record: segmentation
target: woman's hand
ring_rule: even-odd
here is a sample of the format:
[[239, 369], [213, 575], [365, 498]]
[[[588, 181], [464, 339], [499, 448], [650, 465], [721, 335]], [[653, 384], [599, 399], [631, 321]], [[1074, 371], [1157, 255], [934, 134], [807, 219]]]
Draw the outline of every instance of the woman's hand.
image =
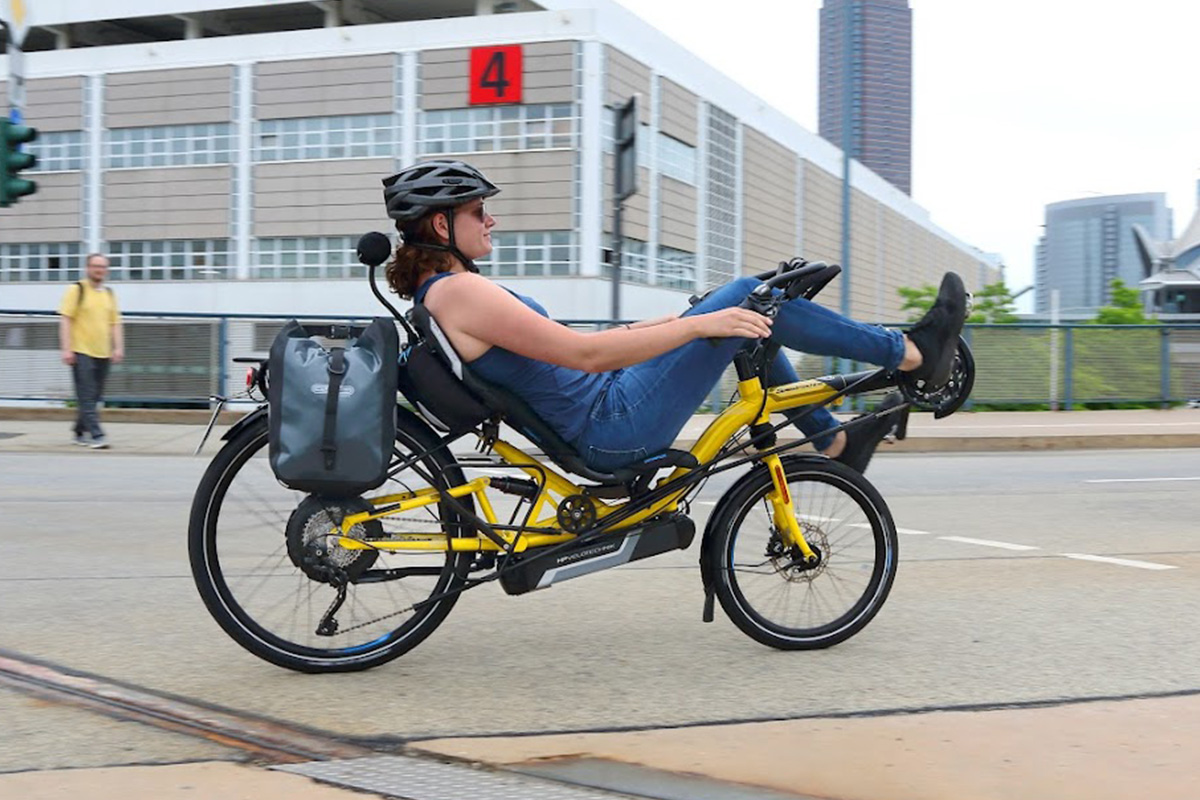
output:
[[733, 307], [690, 317], [699, 328], [698, 337], [715, 338], [737, 337], [742, 338], [765, 338], [770, 335], [772, 320], [754, 311], [738, 307]]

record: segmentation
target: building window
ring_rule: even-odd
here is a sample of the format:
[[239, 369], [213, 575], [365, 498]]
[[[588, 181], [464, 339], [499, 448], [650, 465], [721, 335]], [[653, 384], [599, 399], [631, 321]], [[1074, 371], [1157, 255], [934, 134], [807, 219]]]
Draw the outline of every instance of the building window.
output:
[[707, 162], [705, 166], [707, 178], [707, 195], [704, 199], [707, 230], [707, 241], [705, 287], [724, 285], [738, 274], [737, 236], [738, 232], [737, 205], [738, 165], [737, 119], [715, 106], [709, 106]]
[[[602, 144], [603, 152], [610, 155], [615, 154], [615, 133], [617, 109], [606, 107], [602, 119]], [[650, 129], [648, 125], [642, 124], [638, 126], [635, 145], [637, 152], [636, 160], [638, 167], [648, 168], [650, 161]]]
[[230, 264], [230, 242], [226, 239], [204, 240], [162, 240], [109, 242], [107, 251], [110, 261], [112, 279], [116, 281], [216, 280], [234, 277]]
[[657, 138], [657, 167], [661, 174], [691, 185], [696, 185], [697, 179], [697, 153], [696, 148], [665, 134], [660, 133]]
[[487, 258], [475, 261], [482, 274], [500, 277], [515, 276], [561, 276], [578, 274], [578, 246], [576, 234], [566, 231], [554, 231], [538, 232], [496, 232], [492, 234], [493, 251]]
[[226, 123], [114, 129], [108, 130], [105, 136], [105, 166], [110, 169], [121, 168], [169, 167], [227, 164], [232, 160], [232, 146], [231, 125]]
[[[621, 281], [648, 285], [652, 282], [652, 278], [648, 256], [648, 244], [644, 241], [627, 238], [622, 238]], [[612, 272], [609, 262], [602, 266], [601, 274], [607, 280], [611, 280]], [[605, 237], [606, 242], [611, 241], [611, 235], [606, 232]]]
[[426, 155], [504, 151], [572, 148], [576, 146], [577, 115], [575, 105], [569, 104], [539, 104], [515, 106], [492, 106], [424, 112], [420, 117], [418, 136], [420, 153]]
[[254, 143], [254, 159], [259, 162], [270, 161], [305, 160], [379, 157], [393, 157], [396, 151], [397, 141], [396, 116], [389, 114], [263, 120], [256, 123]]
[[83, 168], [83, 131], [56, 131], [40, 133], [36, 141], [25, 145], [25, 150], [37, 156], [38, 162], [32, 171], [47, 172], [79, 170]]
[[6, 282], [65, 281], [75, 281], [81, 279], [82, 252], [80, 243], [21, 243], [17, 244], [0, 244], [0, 281]]
[[659, 246], [655, 284], [669, 288], [692, 290], [697, 289], [696, 278], [696, 257], [694, 253], [665, 246]]
[[367, 275], [367, 268], [357, 261], [355, 254], [356, 237], [344, 236], [324, 237], [294, 237], [260, 238], [255, 241], [254, 256], [251, 277], [261, 279], [323, 279], [362, 278]]

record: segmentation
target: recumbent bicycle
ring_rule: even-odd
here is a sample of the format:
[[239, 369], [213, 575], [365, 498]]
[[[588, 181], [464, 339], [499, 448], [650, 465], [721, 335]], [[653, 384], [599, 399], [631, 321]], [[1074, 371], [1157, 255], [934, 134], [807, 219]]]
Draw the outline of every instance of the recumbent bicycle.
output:
[[[745, 470], [713, 507], [698, 548], [704, 621], [713, 621], [715, 600], [740, 630], [765, 645], [786, 650], [830, 647], [860, 632], [882, 608], [897, 572], [897, 531], [884, 498], [863, 475], [822, 455], [795, 452], [811, 438], [779, 443], [771, 414], [898, 386], [905, 401], [885, 413], [914, 408], [946, 417], [966, 402], [976, 371], [970, 350], [961, 338], [948, 384], [933, 390], [905, 373], [883, 369], [831, 375], [767, 389], [765, 371], [781, 345], [767, 338], [736, 355], [737, 397], [714, 419], [688, 452], [670, 448], [620, 470], [596, 472], [516, 395], [478, 379], [456, 354], [427, 311], [418, 303], [405, 318], [379, 291], [374, 276], [385, 253], [366, 257], [372, 291], [407, 332], [410, 346], [425, 345], [449, 375], [409, 408], [396, 404], [396, 442], [386, 484], [365, 496], [333, 499], [291, 491], [277, 482], [267, 462], [268, 412], [265, 402], [231, 427], [196, 491], [189, 523], [189, 555], [195, 582], [212, 617], [242, 647], [276, 665], [304, 672], [357, 671], [384, 664], [420, 644], [446, 618], [463, 592], [495, 581], [512, 596], [638, 560], [690, 547], [696, 530], [689, 507], [707, 478], [724, 471]], [[840, 272], [840, 267], [795, 259], [757, 277], [763, 282], [742, 304], [770, 317], [790, 298], [812, 298]], [[260, 363], [251, 373], [249, 396], [265, 398], [270, 377], [261, 359], [238, 359]], [[505, 425], [532, 442], [540, 457], [501, 438]], [[504, 523], [496, 513], [500, 498], [513, 505]], [[477, 450], [464, 452], [465, 438], [474, 437]], [[838, 427], [869, 422], [876, 412]]]

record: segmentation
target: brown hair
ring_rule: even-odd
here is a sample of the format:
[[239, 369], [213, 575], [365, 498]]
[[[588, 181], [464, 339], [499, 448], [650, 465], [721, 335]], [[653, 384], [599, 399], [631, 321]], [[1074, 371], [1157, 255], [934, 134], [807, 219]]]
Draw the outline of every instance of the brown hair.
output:
[[432, 220], [435, 214], [428, 214], [415, 224], [407, 226], [409, 232], [400, 231], [400, 240], [394, 252], [392, 260], [385, 268], [385, 277], [390, 288], [404, 299], [413, 299], [420, 278], [427, 273], [432, 272], [438, 273], [447, 271], [453, 262], [449, 253], [415, 246], [410, 242], [436, 242], [437, 238], [434, 232]]

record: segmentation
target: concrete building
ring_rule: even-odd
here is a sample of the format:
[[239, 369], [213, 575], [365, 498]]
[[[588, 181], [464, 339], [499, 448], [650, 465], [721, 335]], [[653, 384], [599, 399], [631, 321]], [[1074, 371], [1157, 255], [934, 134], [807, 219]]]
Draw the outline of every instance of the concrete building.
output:
[[1171, 219], [1164, 192], [1082, 198], [1050, 204], [1045, 208], [1045, 231], [1036, 249], [1036, 313], [1043, 316], [1051, 312], [1051, 291], [1059, 290], [1059, 305], [1065, 316], [1089, 316], [1110, 300], [1111, 280], [1119, 278], [1128, 286], [1135, 287], [1150, 274], [1145, 271], [1134, 237], [1134, 225], [1141, 226], [1158, 238], [1170, 239]]
[[[912, 99], [912, 14], [908, 0], [825, 0], [820, 12], [819, 134], [837, 147], [842, 147], [844, 92], [849, 80], [851, 135], [849, 151], [852, 156], [905, 193], [911, 195]], [[846, 75], [846, 13], [850, 15], [850, 74]]]
[[[103, 3], [28, 2], [26, 122], [40, 129], [38, 193], [0, 212], [0, 308], [53, 310], [89, 250], [112, 254], [114, 280], [124, 310], [261, 314], [380, 314], [352, 252], [357, 236], [372, 229], [393, 232], [383, 211], [380, 179], [418, 159], [454, 155], [476, 164], [504, 189], [488, 206], [500, 221], [486, 272], [541, 300], [555, 318], [608, 318], [611, 296], [602, 254], [610, 239], [613, 107], [637, 95], [640, 121], [639, 191], [626, 205], [623, 317], [648, 317], [685, 307], [688, 295], [795, 255], [837, 262], [840, 250], [840, 152], [609, 0], [409, 0], [322, 0], [318, 2], [227, 0], [107, 0]], [[998, 263], [934, 225], [927, 212], [873, 171], [853, 165], [851, 314], [861, 319], [900, 320], [897, 286], [931, 284], [948, 268], [961, 272], [971, 289], [996, 278]], [[837, 309], [843, 285], [835, 281], [821, 299]], [[0, 80], [0, 105], [7, 105], [6, 85]]]

